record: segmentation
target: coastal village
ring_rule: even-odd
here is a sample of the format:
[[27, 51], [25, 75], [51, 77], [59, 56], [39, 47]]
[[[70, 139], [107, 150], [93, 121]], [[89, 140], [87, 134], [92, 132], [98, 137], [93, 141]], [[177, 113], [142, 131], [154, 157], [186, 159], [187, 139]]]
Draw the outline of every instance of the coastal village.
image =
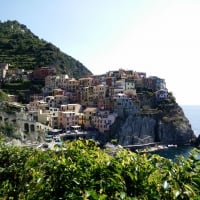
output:
[[[1, 82], [10, 82], [18, 80], [43, 80], [46, 85], [42, 88], [41, 93], [33, 96], [28, 104], [22, 106], [22, 105], [17, 102], [18, 94], [14, 95], [9, 95], [9, 100], [5, 102], [1, 102], [1, 106], [0, 119], [1, 123], [9, 122], [13, 124], [24, 140], [25, 140], [25, 135], [34, 135], [35, 139], [37, 140], [41, 133], [46, 134], [52, 132], [58, 133], [56, 132], [67, 134], [65, 135], [84, 133], [88, 131], [103, 133], [109, 132], [110, 128], [115, 121], [117, 117], [122, 117], [128, 114], [136, 115], [140, 114], [142, 105], [140, 100], [142, 97], [141, 93], [144, 89], [152, 92], [158, 102], [159, 101], [168, 98], [168, 91], [166, 87], [165, 80], [155, 76], [147, 77], [145, 72], [138, 72], [131, 70], [120, 69], [115, 71], [108, 71], [107, 73], [100, 75], [89, 75], [85, 77], [77, 79], [70, 77], [66, 74], [56, 74], [55, 68], [47, 67], [38, 68], [33, 71], [28, 73], [21, 69], [13, 68], [9, 69], [9, 64], [2, 63], [0, 66], [0, 76]], [[7, 104], [14, 108], [14, 111], [10, 110], [7, 113], [5, 109], [1, 109]]]

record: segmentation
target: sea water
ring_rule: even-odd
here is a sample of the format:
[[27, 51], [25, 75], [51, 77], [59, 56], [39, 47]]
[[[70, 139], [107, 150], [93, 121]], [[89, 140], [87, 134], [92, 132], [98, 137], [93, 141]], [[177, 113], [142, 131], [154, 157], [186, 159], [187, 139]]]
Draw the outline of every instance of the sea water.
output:
[[188, 106], [181, 106], [185, 114], [185, 115], [189, 120], [193, 130], [196, 136], [198, 136], [200, 133], [200, 105], [192, 105]]

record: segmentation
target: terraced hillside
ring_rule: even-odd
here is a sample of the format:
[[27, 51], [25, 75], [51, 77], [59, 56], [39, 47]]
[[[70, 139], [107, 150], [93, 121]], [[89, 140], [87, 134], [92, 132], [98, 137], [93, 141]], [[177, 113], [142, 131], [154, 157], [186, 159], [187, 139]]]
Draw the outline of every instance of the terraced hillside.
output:
[[45, 66], [49, 66], [56, 67], [58, 73], [66, 73], [70, 76], [77, 78], [84, 76], [91, 73], [85, 66], [75, 59], [68, 55], [60, 51], [60, 49], [54, 45], [42, 39], [35, 35], [24, 25], [16, 21], [9, 21], [5, 22], [0, 22], [0, 63], [9, 63], [13, 67], [22, 68], [26, 70], [32, 70], [37, 67]]

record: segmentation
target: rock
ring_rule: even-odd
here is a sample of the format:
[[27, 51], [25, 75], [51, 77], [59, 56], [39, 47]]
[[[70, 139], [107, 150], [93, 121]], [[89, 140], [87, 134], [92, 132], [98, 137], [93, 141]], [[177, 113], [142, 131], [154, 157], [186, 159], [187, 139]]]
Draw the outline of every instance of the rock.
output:
[[186, 122], [183, 122], [178, 125], [176, 125], [172, 123], [161, 123], [159, 126], [158, 137], [160, 141], [161, 142], [167, 144], [172, 144], [183, 145], [192, 143], [192, 142], [194, 139], [195, 138], [194, 133], [191, 128]]
[[200, 148], [200, 134], [196, 140], [195, 145], [197, 148]]
[[190, 144], [196, 140], [195, 135], [188, 120], [185, 116], [182, 110], [179, 106], [175, 104], [166, 110], [156, 114], [142, 114], [135, 116], [130, 114], [126, 117], [117, 119], [112, 128], [111, 131], [112, 138], [116, 138], [121, 146], [140, 144], [145, 144], [149, 143], [160, 142], [164, 144], [174, 144], [181, 145]]
[[129, 115], [122, 126], [121, 126], [119, 134], [119, 144], [124, 145], [136, 144], [140, 144], [154, 142], [154, 137], [156, 121], [153, 119], [149, 117], [143, 117], [139, 116], [135, 117], [131, 115]]

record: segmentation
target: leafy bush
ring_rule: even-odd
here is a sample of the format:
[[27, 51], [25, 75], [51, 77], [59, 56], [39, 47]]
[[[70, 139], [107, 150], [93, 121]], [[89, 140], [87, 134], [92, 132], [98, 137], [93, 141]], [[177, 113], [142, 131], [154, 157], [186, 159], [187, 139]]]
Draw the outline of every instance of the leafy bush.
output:
[[199, 187], [200, 183], [200, 160], [198, 160], [194, 151], [186, 160], [180, 157], [176, 163], [157, 155], [133, 153], [127, 150], [118, 150], [114, 155], [106, 149], [101, 150], [93, 140], [76, 140], [78, 141], [69, 142], [63, 145], [62, 150], [54, 151], [51, 150], [43, 151], [35, 149], [10, 147], [1, 144], [0, 153], [0, 198], [5, 199], [98, 199], [167, 199], [197, 199], [200, 195]]

